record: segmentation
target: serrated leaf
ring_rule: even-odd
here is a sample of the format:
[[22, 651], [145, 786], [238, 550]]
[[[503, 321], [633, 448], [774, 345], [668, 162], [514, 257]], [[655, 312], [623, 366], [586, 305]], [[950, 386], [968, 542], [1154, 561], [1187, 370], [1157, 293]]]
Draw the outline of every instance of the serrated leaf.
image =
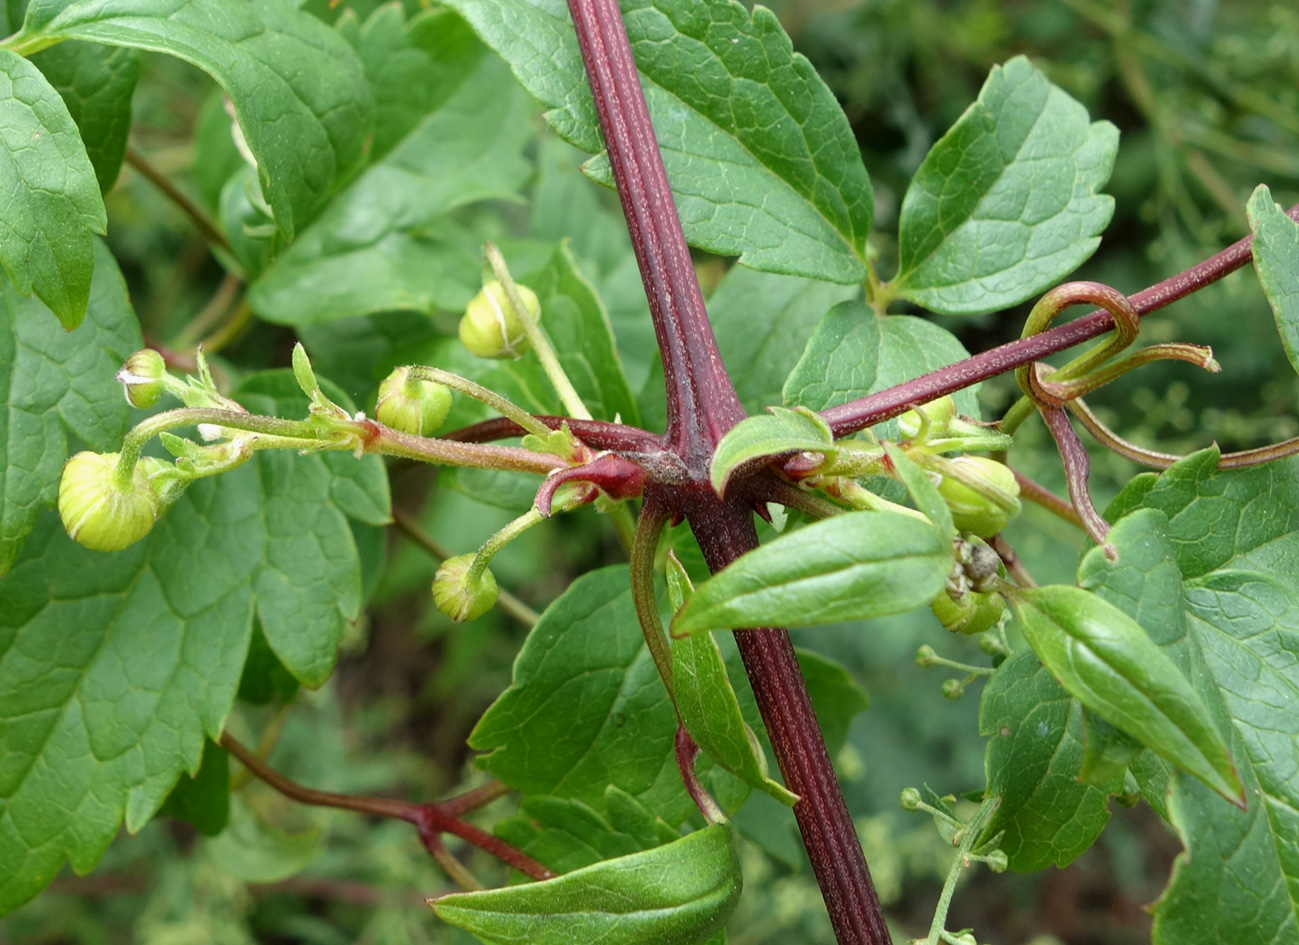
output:
[[[848, 283], [864, 278], [864, 249], [873, 214], [873, 192], [848, 123], [831, 92], [804, 57], [796, 53], [773, 13], [759, 6], [751, 12], [729, 0], [640, 2], [623, 4], [624, 19], [687, 240], [698, 247], [724, 255], [739, 255], [741, 262], [756, 269]], [[561, 137], [592, 154], [603, 148], [573, 29], [563, 4], [553, 0], [455, 0], [450, 5], [462, 13], [482, 38], [509, 63], [520, 83], [548, 109], [547, 120]], [[611, 179], [607, 161], [602, 155], [586, 165], [587, 174], [606, 183]]]
[[595, 419], [612, 420], [619, 415], [623, 423], [637, 424], [638, 417], [635, 400], [625, 377], [607, 313], [594, 287], [580, 270], [565, 240], [560, 243], [548, 265], [527, 275], [524, 280], [537, 294], [541, 305], [543, 329], [555, 347], [561, 366]]
[[229, 754], [211, 740], [205, 742], [199, 770], [190, 777], [182, 776], [166, 799], [160, 812], [191, 824], [204, 837], [216, 837], [226, 828], [230, 814], [230, 787]]
[[[787, 405], [797, 404], [816, 411], [835, 406], [887, 388], [967, 358], [970, 354], [950, 332], [922, 319], [909, 316], [881, 317], [859, 300], [836, 304], [822, 319], [784, 385], [782, 398]], [[977, 387], [954, 394], [960, 414], [978, 418]], [[888, 426], [876, 429], [880, 435], [891, 436], [896, 424], [891, 420]]]
[[504, 783], [525, 793], [578, 799], [602, 813], [607, 787], [612, 784], [629, 794], [673, 826], [681, 824], [695, 809], [681, 783], [674, 753], [677, 718], [648, 651], [632, 604], [627, 568], [622, 566], [593, 571], [579, 578], [547, 609], [528, 637], [514, 664], [513, 683], [482, 716], [469, 739], [470, 747], [485, 753], [477, 763]]
[[139, 54], [133, 50], [79, 42], [66, 42], [36, 54], [30, 58], [62, 98], [79, 130], [82, 141], [95, 172], [101, 192], [107, 194], [117, 179], [125, 152], [131, 121], [131, 102], [140, 70]]
[[651, 940], [659, 945], [694, 945], [721, 929], [737, 903], [742, 883], [736, 845], [729, 825], [715, 824], [654, 849], [594, 864], [551, 880], [479, 892], [452, 894], [431, 903], [437, 916], [490, 942], [526, 942], [530, 945], [570, 945], [574, 942], [600, 942], [604, 945], [640, 945]]
[[[1195, 780], [1175, 771], [1167, 783], [1167, 815], [1188, 850], [1176, 862], [1171, 883], [1155, 908], [1154, 941], [1160, 945], [1203, 945], [1224, 941], [1249, 945], [1286, 941], [1299, 935], [1299, 868], [1293, 839], [1299, 829], [1294, 773], [1299, 736], [1293, 704], [1299, 681], [1292, 653], [1299, 651], [1299, 619], [1294, 590], [1299, 583], [1299, 465], [1293, 458], [1238, 470], [1217, 470], [1218, 450], [1210, 449], [1188, 456], [1157, 477], [1146, 476], [1123, 491], [1107, 511], [1111, 518], [1143, 508], [1158, 510], [1168, 518], [1168, 532], [1184, 582], [1190, 652], [1202, 668], [1201, 690], [1224, 722], [1230, 720], [1231, 746], [1250, 805], [1245, 812], [1226, 804]], [[1149, 780], [1160, 781], [1157, 769]]]
[[372, 116], [371, 94], [354, 51], [333, 30], [285, 0], [76, 0], [51, 18], [29, 16], [22, 32], [29, 38], [74, 39], [165, 53], [186, 60], [211, 75], [229, 96], [248, 145], [259, 164], [262, 184], [280, 230], [288, 240], [306, 224], [338, 181], [354, 170], [361, 159]]
[[138, 324], [128, 301], [125, 283], [110, 252], [96, 240], [95, 262], [86, 320], [78, 330], [68, 333], [50, 317], [42, 302], [23, 297], [0, 275], [0, 389], [3, 393], [4, 420], [0, 420], [0, 575], [7, 571], [42, 508], [55, 503], [62, 466], [69, 454], [68, 433], [95, 450], [110, 451], [128, 427], [129, 407], [114, 376], [128, 356], [142, 346]]
[[1112, 604], [1078, 587], [1046, 586], [1018, 591], [1009, 598], [1024, 635], [1042, 662], [1068, 692], [1122, 730], [1237, 803], [1243, 802], [1242, 788], [1232, 758], [1203, 701], [1179, 666], [1150, 639], [1137, 623]]
[[1008, 307], [1047, 289], [1092, 255], [1113, 212], [1113, 199], [1096, 192], [1108, 180], [1117, 150], [1118, 130], [1108, 122], [1090, 122], [1085, 108], [1053, 84], [1023, 56], [992, 69], [976, 101], [934, 146], [918, 170], [903, 200], [899, 223], [899, 272], [892, 285], [897, 294], [931, 310], [951, 314], [974, 314]]
[[1001, 795], [1001, 804], [984, 831], [988, 835], [1005, 832], [1001, 845], [1014, 871], [1036, 871], [1052, 864], [1062, 868], [1091, 846], [1109, 819], [1106, 796], [1122, 787], [1121, 775], [1097, 787], [1079, 782], [1077, 776], [1083, 757], [1082, 706], [1055, 681], [1033, 652], [1024, 650], [1004, 662], [983, 691], [979, 715], [979, 734], [989, 737], [985, 761], [988, 792]]
[[724, 493], [731, 476], [738, 470], [779, 456], [806, 451], [830, 455], [835, 452], [833, 436], [827, 423], [810, 410], [771, 407], [767, 413], [745, 418], [727, 432], [715, 449], [710, 470], [712, 488], [720, 495]]
[[744, 555], [703, 583], [671, 623], [674, 636], [719, 629], [773, 625], [804, 626], [903, 613], [927, 604], [942, 591], [952, 564], [952, 545], [931, 525], [911, 516], [890, 512], [853, 512], [815, 523], [782, 536]]
[[1254, 235], [1252, 255], [1255, 270], [1273, 311], [1282, 343], [1292, 366], [1299, 372], [1299, 224], [1286, 215], [1280, 206], [1273, 201], [1269, 189], [1261, 184], [1251, 196], [1245, 209]]
[[283, 324], [304, 325], [387, 310], [461, 310], [479, 289], [479, 237], [468, 238], [460, 227], [443, 217], [448, 210], [479, 200], [512, 197], [531, 171], [520, 152], [532, 135], [528, 103], [500, 62], [492, 58], [469, 36], [470, 52], [453, 49], [457, 72], [436, 68], [436, 78], [450, 86], [449, 93], [381, 160], [367, 168], [250, 288], [250, 303], [263, 319]]
[[91, 233], [106, 233], [107, 219], [95, 173], [73, 118], [57, 92], [31, 62], [6, 49], [0, 49], [0, 191], [6, 195], [0, 226], [0, 260], [14, 287], [25, 296], [35, 295], [49, 307], [66, 329], [72, 330], [82, 321], [89, 299], [95, 255]]
[[121, 552], [106, 554], [83, 549], [66, 537], [54, 513], [45, 513], [0, 586], [0, 911], [8, 911], [38, 893], [68, 858], [81, 873], [91, 869], [123, 822], [135, 832], [155, 813], [182, 773], [197, 769], [205, 737], [215, 739], [234, 700], [255, 614], [278, 658], [303, 681], [318, 685], [329, 674], [344, 627], [358, 614], [360, 599], [359, 561], [347, 520], [331, 496], [333, 477], [319, 457], [264, 453], [235, 471], [197, 482], [162, 516], [148, 538]]

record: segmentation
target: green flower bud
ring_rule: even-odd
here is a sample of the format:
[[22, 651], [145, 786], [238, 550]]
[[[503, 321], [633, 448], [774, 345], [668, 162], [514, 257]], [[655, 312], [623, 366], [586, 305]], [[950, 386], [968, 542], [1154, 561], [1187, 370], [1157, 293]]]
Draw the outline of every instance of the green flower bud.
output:
[[968, 592], [955, 599], [947, 593], [940, 594], [930, 605], [931, 610], [943, 626], [950, 631], [971, 635], [979, 634], [997, 625], [1005, 608], [1005, 602], [999, 593]]
[[996, 849], [986, 854], [982, 859], [993, 873], [1000, 873], [1005, 871], [1008, 867], [1008, 856], [1002, 849]]
[[950, 508], [957, 529], [988, 538], [1001, 530], [1020, 509], [1018, 485], [1009, 467], [988, 458], [966, 455], [949, 460], [944, 464], [942, 479], [937, 489]]
[[926, 644], [920, 646], [917, 650], [914, 657], [916, 665], [922, 667], [928, 667], [933, 665], [937, 654], [933, 647]]
[[912, 811], [919, 809], [922, 799], [919, 790], [913, 787], [908, 787], [901, 792], [900, 799], [900, 804], [903, 810]]
[[[495, 359], [518, 358], [529, 350], [531, 344], [522, 322], [511, 306], [502, 285], [491, 280], [469, 304], [459, 326], [459, 336], [466, 349], [476, 356]], [[519, 284], [517, 289], [530, 317], [535, 321], [539, 320], [541, 313], [539, 300], [533, 291]]]
[[458, 622], [475, 619], [491, 609], [499, 595], [498, 585], [490, 570], [484, 569], [476, 580], [470, 579], [469, 570], [476, 555], [469, 553], [448, 558], [438, 569], [432, 587], [435, 605], [443, 614]]
[[923, 428], [922, 414], [929, 424], [928, 436], [941, 437], [947, 432], [950, 422], [957, 417], [957, 408], [953, 398], [948, 395], [898, 416], [899, 427], [905, 438], [912, 438], [918, 435]]
[[123, 385], [126, 398], [131, 405], [140, 408], [152, 407], [158, 402], [164, 390], [163, 380], [167, 374], [166, 366], [162, 355], [151, 349], [143, 349], [131, 355], [115, 378]]
[[117, 454], [100, 454], [84, 450], [70, 458], [64, 466], [59, 488], [58, 507], [63, 524], [70, 537], [87, 548], [102, 551], [115, 551], [128, 547], [148, 534], [160, 513], [160, 501], [149, 480], [150, 471], [165, 464], [157, 460], [141, 460], [136, 464], [129, 484], [123, 490], [116, 481]]
[[432, 434], [443, 424], [450, 409], [452, 398], [450, 390], [443, 385], [412, 375], [410, 367], [397, 367], [380, 385], [375, 417], [382, 423], [401, 432], [423, 436]]
[[965, 686], [963, 682], [958, 679], [952, 678], [944, 681], [940, 689], [944, 697], [954, 701], [960, 699], [964, 692]]

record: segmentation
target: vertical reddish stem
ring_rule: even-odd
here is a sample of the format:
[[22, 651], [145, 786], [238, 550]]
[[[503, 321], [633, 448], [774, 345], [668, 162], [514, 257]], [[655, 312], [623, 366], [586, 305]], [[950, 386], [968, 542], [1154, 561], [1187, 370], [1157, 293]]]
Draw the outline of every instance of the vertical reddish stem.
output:
[[667, 441], [690, 468], [707, 468], [715, 444], [744, 414], [719, 354], [697, 282], [616, 0], [570, 0], [569, 4], [594, 97], [608, 154], [649, 303], [664, 367], [667, 391]]
[[[889, 945], [891, 940], [855, 828], [846, 806], [787, 631], [780, 627], [736, 631], [735, 637], [786, 786], [801, 797], [793, 809], [839, 945]], [[750, 514], [731, 507], [727, 522], [705, 515], [703, 523], [691, 522], [708, 564], [715, 572], [758, 544]]]

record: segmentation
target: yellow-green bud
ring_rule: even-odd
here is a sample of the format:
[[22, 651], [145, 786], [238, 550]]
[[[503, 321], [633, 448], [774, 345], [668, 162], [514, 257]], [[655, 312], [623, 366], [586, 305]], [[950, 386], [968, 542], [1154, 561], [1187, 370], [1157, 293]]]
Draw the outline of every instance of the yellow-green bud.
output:
[[904, 811], [913, 811], [918, 810], [922, 802], [922, 798], [919, 790], [913, 787], [908, 787], [901, 792], [900, 799], [900, 805]]
[[970, 591], [956, 600], [946, 593], [940, 594], [930, 605], [931, 610], [943, 626], [950, 631], [971, 635], [979, 634], [997, 625], [1005, 608], [1005, 601], [998, 593], [982, 593]]
[[164, 389], [163, 379], [167, 373], [165, 362], [161, 354], [154, 350], [146, 348], [136, 352], [127, 359], [115, 378], [123, 385], [127, 402], [138, 408], [146, 408], [154, 406], [159, 400]]
[[380, 385], [375, 417], [385, 425], [402, 432], [423, 436], [430, 435], [440, 427], [447, 417], [452, 401], [451, 391], [443, 385], [412, 375], [410, 367], [397, 367]]
[[960, 699], [964, 693], [965, 685], [960, 679], [951, 678], [944, 681], [940, 688], [941, 693], [944, 697], [954, 701]]
[[1020, 509], [1018, 484], [1008, 467], [991, 459], [974, 456], [960, 456], [947, 461], [943, 469], [943, 477], [937, 488], [950, 509], [957, 529], [987, 538], [1000, 531]]
[[159, 499], [148, 478], [150, 468], [161, 464], [156, 460], [137, 462], [127, 488], [120, 488], [116, 481], [117, 454], [100, 454], [84, 450], [70, 458], [64, 466], [59, 488], [58, 507], [63, 524], [70, 537], [85, 547], [101, 551], [115, 551], [125, 548], [146, 536], [156, 520], [160, 510]]
[[[459, 326], [459, 336], [466, 349], [476, 356], [495, 359], [518, 358], [529, 350], [531, 342], [526, 333], [524, 325], [510, 304], [503, 287], [498, 281], [490, 281], [469, 304]], [[522, 285], [517, 285], [518, 292], [533, 322], [540, 320], [541, 310], [539, 300], [533, 291]]]
[[911, 438], [917, 436], [923, 428], [922, 416], [929, 421], [928, 436], [939, 437], [945, 434], [951, 421], [957, 416], [956, 402], [948, 395], [898, 416], [899, 427], [904, 436]]
[[438, 569], [433, 584], [434, 605], [444, 614], [453, 620], [460, 622], [475, 619], [491, 609], [499, 595], [498, 585], [490, 570], [484, 569], [476, 581], [471, 579], [468, 572], [476, 554], [470, 553], [448, 558]]

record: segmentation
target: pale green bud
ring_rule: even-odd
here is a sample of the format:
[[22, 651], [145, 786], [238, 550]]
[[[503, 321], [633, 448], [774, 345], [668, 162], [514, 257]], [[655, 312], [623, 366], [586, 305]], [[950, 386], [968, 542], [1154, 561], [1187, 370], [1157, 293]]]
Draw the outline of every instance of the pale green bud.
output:
[[[510, 304], [502, 284], [491, 280], [469, 304], [459, 326], [459, 336], [466, 349], [476, 356], [495, 359], [518, 358], [529, 350], [531, 342], [526, 333], [524, 325]], [[529, 316], [535, 321], [540, 320], [541, 308], [536, 293], [524, 286], [518, 284], [517, 289]]]
[[140, 460], [134, 467], [130, 481], [124, 488], [118, 484], [116, 474], [118, 454], [100, 454], [84, 450], [70, 458], [64, 466], [59, 488], [58, 507], [66, 532], [78, 543], [93, 550], [114, 551], [128, 547], [148, 534], [160, 512], [160, 500], [149, 480], [150, 470], [166, 465], [157, 460]]
[[397, 367], [380, 385], [375, 418], [387, 426], [405, 433], [423, 436], [430, 435], [440, 427], [447, 417], [452, 401], [451, 391], [443, 385], [413, 375], [410, 367]]
[[954, 598], [944, 591], [930, 604], [931, 610], [943, 626], [950, 631], [970, 635], [979, 634], [997, 625], [1005, 608], [1005, 601], [998, 593], [981, 593], [972, 591]]
[[900, 804], [903, 810], [912, 811], [918, 810], [922, 802], [922, 798], [919, 790], [913, 787], [908, 787], [901, 792], [900, 799]]
[[937, 488], [948, 505], [957, 529], [987, 538], [1000, 531], [1020, 510], [1019, 487], [1009, 467], [988, 458], [965, 455], [948, 460], [942, 469], [943, 477]]
[[453, 620], [460, 622], [475, 619], [490, 610], [499, 595], [498, 585], [490, 570], [484, 569], [476, 580], [470, 577], [469, 570], [476, 555], [469, 553], [448, 558], [438, 569], [432, 587], [435, 605], [444, 614]]
[[905, 437], [912, 438], [918, 435], [924, 426], [922, 418], [927, 419], [929, 424], [928, 435], [932, 437], [941, 437], [946, 433], [951, 422], [957, 415], [956, 403], [951, 396], [947, 395], [903, 414], [898, 417], [899, 428]]
[[115, 378], [123, 385], [127, 402], [138, 408], [146, 408], [154, 406], [160, 398], [164, 390], [164, 379], [167, 373], [165, 362], [161, 354], [154, 350], [146, 348], [136, 352], [127, 359]]

